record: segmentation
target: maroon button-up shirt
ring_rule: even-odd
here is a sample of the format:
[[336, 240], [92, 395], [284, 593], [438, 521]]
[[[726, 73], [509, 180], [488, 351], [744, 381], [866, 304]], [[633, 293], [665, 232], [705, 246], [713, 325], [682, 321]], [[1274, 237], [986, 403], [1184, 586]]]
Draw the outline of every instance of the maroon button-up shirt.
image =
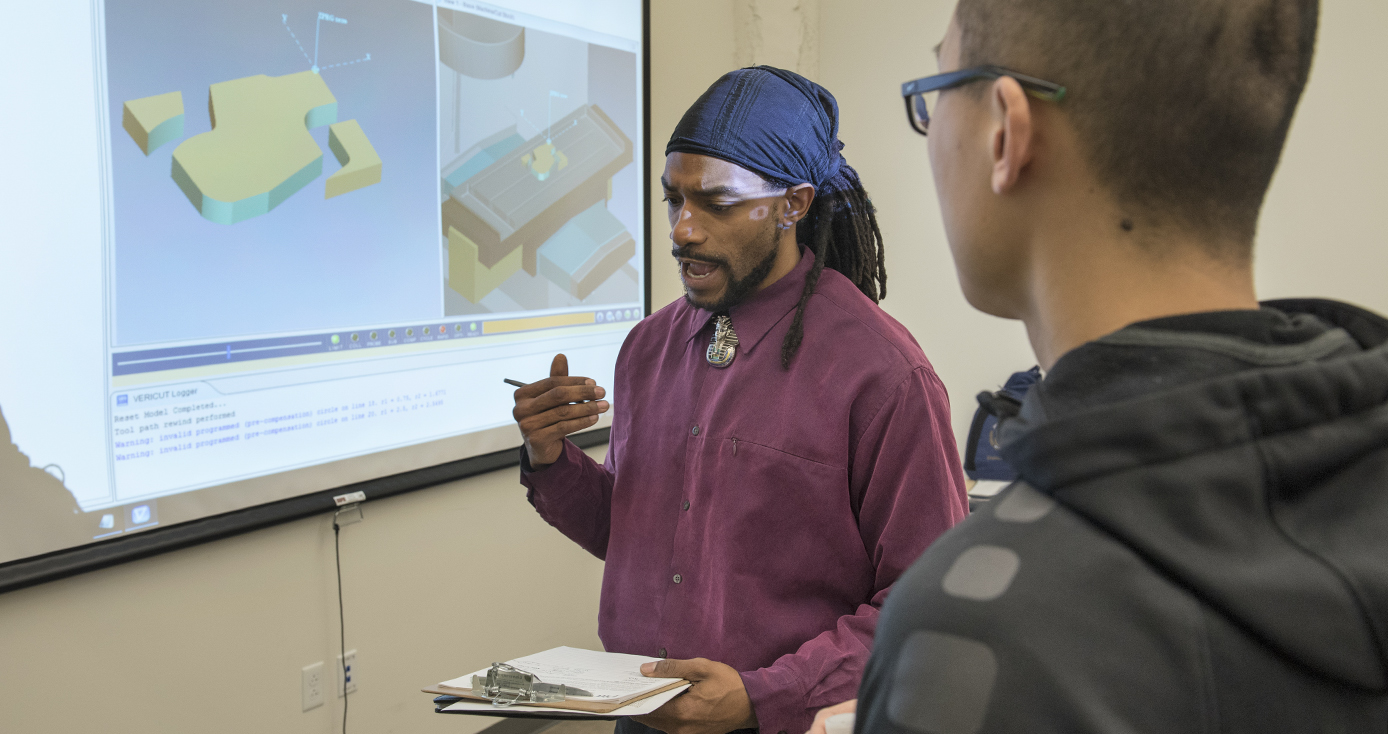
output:
[[705, 354], [712, 332], [711, 314], [679, 300], [643, 321], [629, 334], [618, 359], [611, 399], [614, 417], [606, 463], [600, 466], [570, 442], [556, 464], [521, 475], [531, 501], [545, 520], [606, 563], [600, 609], [600, 636], [608, 651], [721, 661], [739, 670], [764, 733], [807, 731], [816, 709], [855, 697], [881, 606], [895, 580], [937, 536], [967, 515], [967, 501], [944, 388], [912, 336], [839, 273], [825, 269], [804, 315], [804, 339], [787, 372], [781, 365], [781, 348], [814, 256], [805, 251], [796, 269], [729, 312], [740, 341], [734, 362], [724, 370], [709, 365]]

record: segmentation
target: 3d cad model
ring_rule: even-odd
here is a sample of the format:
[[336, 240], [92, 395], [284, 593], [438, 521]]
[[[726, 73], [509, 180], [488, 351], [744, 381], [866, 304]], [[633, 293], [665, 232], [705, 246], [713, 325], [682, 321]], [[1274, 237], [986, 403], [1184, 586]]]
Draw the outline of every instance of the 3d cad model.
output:
[[518, 134], [513, 125], [479, 142], [458, 158], [462, 161], [444, 169], [442, 180], [443, 196], [447, 196], [473, 176], [524, 144], [525, 140]]
[[325, 186], [325, 199], [378, 183], [381, 179], [382, 161], [357, 122], [353, 119], [330, 125], [329, 130], [329, 146], [342, 168], [327, 178]]
[[308, 71], [277, 77], [256, 75], [210, 85], [209, 106], [213, 129], [182, 142], [173, 153], [172, 176], [203, 217], [220, 224], [231, 224], [267, 213], [322, 173], [322, 152], [308, 129], [337, 122], [337, 101], [319, 74]]
[[524, 28], [465, 12], [439, 8], [438, 13], [439, 45], [440, 61], [457, 72], [478, 79], [498, 79], [514, 73], [524, 60], [525, 48]]
[[[467, 180], [448, 184], [453, 187], [442, 205], [444, 237], [451, 226], [477, 246], [480, 264], [491, 269], [516, 250], [522, 251], [522, 266], [529, 275], [537, 275], [537, 250], [571, 218], [607, 198], [609, 179], [633, 160], [633, 144], [597, 105], [588, 104], [552, 124], [552, 137], [543, 132], [507, 153]], [[536, 150], [548, 145], [564, 156], [565, 165], [553, 152], [547, 167], [540, 161]], [[541, 178], [537, 163], [546, 175]]]
[[625, 263], [635, 256], [636, 246], [634, 238], [608, 210], [605, 202], [599, 202], [570, 220], [538, 249], [538, 268], [540, 273], [566, 291], [580, 299], [586, 299], [596, 287], [608, 279]]
[[568, 160], [566, 154], [558, 150], [552, 143], [546, 143], [541, 145], [522, 157], [522, 163], [528, 167], [537, 180], [545, 181], [553, 171], [561, 170], [567, 166]]
[[449, 287], [472, 303], [477, 303], [520, 269], [522, 252], [519, 248], [505, 257], [493, 267], [487, 267], [478, 261], [478, 248], [470, 239], [450, 226], [448, 232], [449, 276]]
[[184, 110], [181, 92], [177, 91], [126, 101], [123, 106], [122, 126], [139, 146], [146, 156], [163, 145], [184, 135]]

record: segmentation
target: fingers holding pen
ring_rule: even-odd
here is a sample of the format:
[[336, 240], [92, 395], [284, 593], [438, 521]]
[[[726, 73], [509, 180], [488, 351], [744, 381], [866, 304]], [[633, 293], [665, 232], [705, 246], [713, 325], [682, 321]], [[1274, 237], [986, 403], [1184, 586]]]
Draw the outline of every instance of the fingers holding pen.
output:
[[568, 365], [564, 355], [556, 355], [552, 364], [550, 377], [528, 384], [507, 378], [505, 382], [515, 386], [513, 416], [521, 431], [531, 466], [539, 469], [556, 460], [563, 449], [563, 440], [567, 435], [590, 428], [597, 424], [601, 414], [608, 412], [612, 406], [605, 398], [608, 392], [591, 378], [567, 375]]
[[575, 408], [585, 408], [600, 414], [610, 408], [610, 404], [604, 399], [606, 392], [604, 388], [594, 385], [569, 385], [554, 387], [531, 397], [523, 397], [518, 389], [512, 416], [524, 426], [526, 419], [548, 414], [554, 411], [558, 411], [551, 417], [556, 420], [572, 418], [589, 414], [585, 412], [574, 412]]
[[[531, 444], [544, 446], [561, 443], [569, 435], [590, 427], [598, 421], [597, 414], [576, 419], [561, 421], [536, 430], [527, 435], [527, 439]], [[550, 463], [550, 461], [543, 461], [543, 463]]]
[[606, 390], [598, 385], [557, 386], [528, 401], [532, 411], [541, 412], [563, 405], [577, 403], [586, 403], [600, 400], [606, 396]]
[[[610, 405], [605, 399], [587, 402], [562, 404], [543, 410], [524, 410], [519, 405], [514, 412], [523, 433], [528, 434], [540, 431], [547, 426], [575, 421], [586, 421], [590, 424], [596, 421], [600, 415], [610, 410]], [[581, 424], [578, 428], [587, 427]]]
[[563, 387], [596, 386], [596, 382], [590, 378], [578, 376], [561, 376], [542, 379], [532, 383], [526, 384], [510, 381], [511, 383], [520, 385], [514, 393], [516, 400], [531, 399], [539, 396], [553, 389]]
[[559, 424], [566, 429], [559, 437], [586, 428], [597, 422], [598, 416], [610, 410], [611, 405], [605, 398], [606, 390], [589, 379], [561, 377], [547, 379], [519, 388], [516, 392], [513, 416], [526, 436], [542, 442], [550, 438], [548, 428]]

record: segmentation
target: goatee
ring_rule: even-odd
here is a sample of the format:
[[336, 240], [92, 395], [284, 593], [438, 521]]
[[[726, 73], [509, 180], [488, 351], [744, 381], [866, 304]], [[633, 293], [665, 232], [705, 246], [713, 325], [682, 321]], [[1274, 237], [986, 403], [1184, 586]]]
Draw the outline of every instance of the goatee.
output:
[[673, 257], [690, 259], [720, 265], [728, 274], [729, 282], [721, 298], [711, 304], [701, 303], [695, 300], [686, 288], [685, 297], [687, 302], [696, 307], [715, 313], [723, 313], [739, 304], [758, 289], [773, 269], [778, 252], [777, 241], [778, 230], [773, 225], [753, 244], [760, 244], [764, 241], [770, 241], [766, 256], [743, 278], [734, 278], [732, 264], [723, 258], [686, 254], [683, 247], [672, 250]]

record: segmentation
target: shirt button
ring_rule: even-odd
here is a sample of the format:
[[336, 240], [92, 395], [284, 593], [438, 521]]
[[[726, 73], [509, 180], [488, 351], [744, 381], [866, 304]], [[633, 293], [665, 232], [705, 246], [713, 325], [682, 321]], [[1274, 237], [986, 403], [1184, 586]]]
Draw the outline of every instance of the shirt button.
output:
[[700, 431], [700, 430], [699, 426], [695, 425], [694, 425], [692, 429], [692, 435], [697, 436], [699, 435]]
[[690, 507], [690, 504], [688, 500], [684, 501], [682, 505], [682, 509], [687, 511]]
[[667, 649], [663, 647], [659, 649], [657, 656], [661, 658], [667, 658]]
[[675, 574], [673, 577], [673, 582], [677, 584], [681, 583], [682, 581], [682, 576], [679, 574]]

